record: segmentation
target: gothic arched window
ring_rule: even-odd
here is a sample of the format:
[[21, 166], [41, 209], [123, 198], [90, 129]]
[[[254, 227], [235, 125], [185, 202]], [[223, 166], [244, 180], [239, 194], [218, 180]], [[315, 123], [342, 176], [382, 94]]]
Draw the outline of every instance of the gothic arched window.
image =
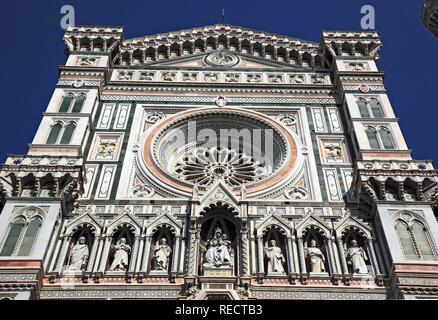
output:
[[412, 232], [413, 236], [418, 248], [418, 250], [422, 259], [427, 260], [435, 260], [435, 257], [431, 246], [429, 240], [426, 228], [423, 225], [416, 221], [412, 224]]
[[29, 255], [32, 249], [37, 235], [40, 228], [42, 224], [42, 222], [40, 218], [36, 217], [31, 221], [27, 227], [27, 229], [25, 234], [21, 242], [21, 244], [20, 248], [18, 252], [18, 256], [25, 256]]
[[376, 150], [380, 150], [381, 148], [378, 139], [376, 130], [372, 127], [368, 127], [366, 130], [366, 132], [371, 149]]
[[362, 99], [358, 99], [357, 102], [357, 103], [361, 117], [366, 118], [370, 118], [368, 108], [366, 100]]
[[56, 144], [59, 135], [62, 129], [62, 123], [58, 122], [56, 122], [53, 126], [52, 124], [51, 130], [47, 139], [46, 144]]
[[387, 149], [394, 149], [394, 145], [392, 139], [391, 134], [387, 128], [385, 127], [381, 127], [379, 130], [379, 134], [384, 148]]
[[417, 221], [413, 221], [410, 226], [403, 221], [398, 220], [395, 226], [402, 250], [403, 253], [406, 258], [412, 260], [436, 260], [436, 257], [432, 248], [429, 237], [428, 232], [424, 225]]
[[80, 95], [76, 97], [72, 110], [73, 113], [80, 113], [81, 111], [86, 98], [86, 96], [82, 94], [80, 94]]
[[74, 95], [70, 93], [64, 96], [59, 109], [59, 112], [68, 112], [69, 110], [73, 100], [74, 100]]
[[64, 130], [60, 143], [61, 144], [69, 144], [71, 141], [71, 139], [76, 127], [76, 124], [73, 122], [69, 122], [71, 123], [68, 123]]
[[376, 99], [370, 99], [368, 103], [371, 110], [372, 115], [376, 118], [382, 118], [383, 116], [382, 110], [380, 102]]
[[14, 220], [9, 229], [9, 232], [7, 236], [2, 249], [0, 253], [0, 256], [10, 256], [12, 255], [14, 251], [20, 236], [26, 224], [24, 217], [21, 217], [21, 216]]
[[1, 248], [0, 256], [26, 256], [30, 254], [37, 236], [42, 224], [42, 219], [38, 216], [34, 217], [31, 221], [26, 221], [24, 217], [20, 216], [14, 220], [10, 226], [8, 234], [5, 241], [2, 250]]

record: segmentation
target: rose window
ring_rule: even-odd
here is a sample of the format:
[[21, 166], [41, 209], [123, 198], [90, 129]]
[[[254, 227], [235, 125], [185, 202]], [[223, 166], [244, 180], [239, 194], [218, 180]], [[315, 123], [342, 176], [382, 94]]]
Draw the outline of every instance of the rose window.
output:
[[208, 185], [217, 180], [222, 178], [228, 185], [236, 186], [250, 182], [262, 180], [266, 175], [266, 169], [263, 164], [251, 157], [241, 152], [231, 149], [226, 148], [222, 149], [215, 147], [210, 148], [197, 148], [188, 154], [184, 154], [176, 163], [174, 170], [175, 176], [184, 181], [191, 182], [196, 182], [200, 185]]
[[233, 189], [245, 184], [249, 192], [268, 189], [291, 174], [297, 159], [297, 147], [294, 140], [289, 131], [266, 115], [247, 110], [216, 107], [185, 111], [165, 118], [151, 127], [148, 131], [139, 156], [138, 162], [141, 175], [159, 183], [164, 188], [170, 190], [177, 190], [187, 194], [191, 193], [195, 184], [202, 188], [206, 188], [216, 181], [222, 181]]

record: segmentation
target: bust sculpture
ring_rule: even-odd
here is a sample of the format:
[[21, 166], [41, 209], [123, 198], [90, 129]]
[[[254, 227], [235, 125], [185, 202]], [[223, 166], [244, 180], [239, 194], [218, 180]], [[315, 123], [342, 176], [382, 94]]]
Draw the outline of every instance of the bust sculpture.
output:
[[81, 271], [85, 269], [88, 261], [89, 253], [89, 249], [87, 244], [86, 243], [86, 238], [82, 236], [80, 236], [77, 242], [72, 248], [69, 260], [67, 264], [67, 271]]

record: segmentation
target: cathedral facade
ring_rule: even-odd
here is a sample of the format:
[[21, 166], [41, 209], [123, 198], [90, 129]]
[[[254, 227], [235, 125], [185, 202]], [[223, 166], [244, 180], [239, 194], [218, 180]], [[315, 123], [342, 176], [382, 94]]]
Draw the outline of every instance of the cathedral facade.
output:
[[382, 39], [374, 32], [323, 32], [318, 43], [226, 24], [221, 24], [125, 40], [123, 29], [108, 27], [72, 27], [65, 31], [66, 63], [59, 67], [59, 79], [26, 156], [8, 156], [0, 171], [0, 299], [292, 299], [405, 299], [438, 298], [438, 239], [437, 206], [438, 177], [431, 161], [412, 160], [384, 85], [384, 75], [377, 67]]

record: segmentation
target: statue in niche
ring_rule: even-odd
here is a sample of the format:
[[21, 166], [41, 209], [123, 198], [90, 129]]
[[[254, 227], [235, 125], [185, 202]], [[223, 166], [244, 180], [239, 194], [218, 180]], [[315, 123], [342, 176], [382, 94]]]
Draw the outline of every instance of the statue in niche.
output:
[[317, 243], [313, 238], [310, 242], [310, 247], [307, 248], [305, 254], [306, 258], [307, 258], [310, 269], [310, 272], [314, 273], [318, 273], [325, 272], [325, 259], [324, 255], [321, 250], [317, 247]]
[[162, 238], [159, 242], [159, 245], [154, 249], [155, 253], [155, 263], [154, 270], [163, 271], [167, 271], [172, 250], [168, 244], [166, 238]]
[[285, 273], [284, 266], [283, 268], [283, 263], [285, 263], [285, 259], [283, 254], [282, 253], [281, 248], [278, 247], [275, 240], [270, 240], [268, 246], [268, 243], [265, 243], [265, 247], [264, 250], [265, 256], [268, 261], [268, 274], [271, 273]]
[[352, 269], [353, 273], [360, 274], [368, 274], [369, 272], [367, 266], [365, 262], [368, 259], [366, 254], [364, 250], [360, 247], [358, 245], [356, 240], [352, 240], [350, 244], [350, 246], [347, 251], [347, 263], [352, 266]]
[[76, 243], [72, 248], [68, 263], [67, 264], [67, 271], [81, 271], [85, 270], [88, 261], [89, 255], [89, 248], [87, 244], [86, 243], [86, 238], [82, 236], [81, 236]]
[[229, 266], [231, 258], [230, 257], [231, 242], [228, 239], [227, 235], [223, 233], [221, 228], [217, 227], [215, 230], [213, 238], [207, 241], [207, 250], [204, 257], [204, 261], [203, 266], [206, 267], [213, 267]]
[[124, 238], [119, 239], [114, 247], [113, 245], [112, 248], [115, 252], [114, 257], [114, 259], [110, 267], [110, 271], [126, 271], [128, 267], [129, 258], [129, 254], [131, 250], [131, 247], [127, 244], [127, 240]]

